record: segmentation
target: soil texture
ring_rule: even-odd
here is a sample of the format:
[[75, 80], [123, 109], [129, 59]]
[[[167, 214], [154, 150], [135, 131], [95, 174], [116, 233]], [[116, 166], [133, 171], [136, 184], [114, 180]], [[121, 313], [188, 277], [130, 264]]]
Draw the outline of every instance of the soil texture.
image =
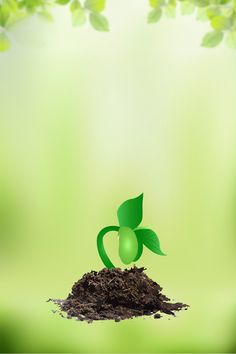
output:
[[175, 312], [185, 309], [189, 306], [180, 302], [175, 303], [171, 303], [169, 298], [161, 293], [162, 289], [157, 283], [149, 278], [144, 272], [145, 268], [141, 268], [133, 267], [134, 268], [122, 270], [118, 268], [108, 269], [105, 268], [98, 272], [94, 271], [84, 274], [82, 278], [73, 285], [71, 292], [65, 300], [57, 300], [49, 299], [59, 306], [62, 316], [65, 312], [67, 318], [76, 318], [77, 320], [91, 322], [95, 320], [114, 320], [117, 322], [121, 320], [128, 319], [140, 316], [152, 316], [155, 318], [160, 318], [162, 313], [175, 316]]

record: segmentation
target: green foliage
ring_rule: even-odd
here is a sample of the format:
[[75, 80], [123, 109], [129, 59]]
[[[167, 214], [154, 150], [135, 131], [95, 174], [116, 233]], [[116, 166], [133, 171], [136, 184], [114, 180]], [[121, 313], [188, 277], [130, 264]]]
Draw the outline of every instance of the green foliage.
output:
[[208, 0], [195, 0], [194, 3], [198, 8], [203, 8], [209, 5], [210, 3], [210, 1]]
[[90, 22], [92, 26], [95, 30], [100, 31], [106, 32], [109, 31], [109, 25], [108, 21], [106, 17], [97, 12], [91, 12], [89, 18]]
[[[9, 32], [12, 26], [31, 15], [37, 15], [48, 22], [52, 22], [53, 18], [51, 12], [52, 6], [61, 6], [67, 8], [71, 14], [71, 21], [73, 26], [82, 26], [88, 21], [92, 28], [100, 32], [105, 32], [109, 31], [109, 24], [108, 20], [103, 13], [106, 7], [106, 0], [13, 0], [0, 0], [0, 24], [1, 44], [0, 51], [5, 51], [11, 47], [9, 40]], [[236, 48], [235, 42], [236, 20], [236, 0], [147, 0], [147, 5], [150, 9], [147, 16], [147, 22], [150, 24], [158, 23], [164, 15], [169, 18], [174, 18], [178, 11], [184, 15], [189, 15], [194, 14], [197, 20], [207, 21], [213, 31], [206, 34], [202, 41], [202, 45], [209, 48], [215, 47], [226, 37], [226, 44], [231, 48]]]
[[73, 26], [81, 26], [85, 24], [88, 18], [92, 27], [96, 30], [105, 32], [109, 31], [109, 24], [107, 19], [101, 12], [105, 9], [106, 1], [104, 0], [84, 0], [80, 2], [79, 0], [0, 0], [0, 52], [5, 52], [11, 47], [11, 43], [9, 42], [8, 33], [13, 25], [17, 24], [20, 21], [32, 15], [37, 15], [48, 22], [52, 22], [53, 18], [51, 11], [52, 6], [55, 5], [69, 7], [71, 15], [71, 21]]
[[1, 33], [0, 36], [0, 52], [4, 52], [8, 50], [9, 49], [11, 45], [9, 40], [5, 34], [3, 33]]
[[18, 4], [19, 9], [25, 10], [27, 14], [34, 14], [41, 10], [45, 8], [47, 8], [47, 2], [46, 4], [44, 0], [20, 0]]
[[71, 1], [69, 0], [56, 0], [56, 3], [60, 5], [65, 5], [69, 3]]
[[151, 9], [148, 15], [147, 20], [148, 23], [155, 23], [159, 21], [164, 13], [168, 18], [175, 17], [176, 12], [179, 8], [182, 15], [187, 15], [196, 14], [197, 20], [208, 21], [213, 31], [209, 32], [203, 37], [202, 46], [210, 48], [216, 47], [218, 45], [222, 42], [225, 34], [227, 34], [226, 39], [227, 45], [231, 48], [236, 48], [235, 40], [236, 34], [236, 0], [164, 0], [149, 0], [149, 5]]
[[143, 252], [143, 244], [141, 240], [137, 237], [137, 236], [136, 234], [137, 239], [138, 243], [138, 250], [136, 255], [134, 259], [133, 258], [133, 262], [134, 262], [138, 261], [141, 256]]
[[148, 15], [148, 23], [154, 23], [158, 22], [161, 18], [162, 14], [162, 9], [160, 8], [156, 8], [152, 10], [151, 10]]
[[129, 227], [132, 229], [138, 227], [142, 220], [142, 212], [143, 194], [141, 194], [137, 197], [126, 201], [118, 208], [117, 214], [120, 227], [124, 226]]
[[211, 25], [214, 30], [219, 31], [224, 30], [230, 28], [231, 24], [231, 23], [230, 19], [221, 15], [222, 16], [217, 16], [213, 17], [211, 21]]
[[224, 33], [220, 31], [214, 31], [207, 33], [203, 38], [202, 42], [202, 46], [206, 47], [211, 48], [215, 47], [220, 44], [220, 43], [223, 39]]
[[0, 24], [2, 28], [3, 26], [3, 28], [7, 26], [7, 23], [10, 16], [10, 11], [8, 6], [4, 5], [0, 5]]
[[153, 252], [159, 255], [166, 255], [161, 251], [159, 240], [155, 232], [150, 229], [142, 228], [138, 228], [138, 227], [142, 220], [143, 213], [142, 209], [143, 199], [143, 194], [142, 194], [135, 198], [127, 200], [119, 206], [117, 213], [119, 224], [119, 226], [109, 226], [102, 229], [97, 236], [97, 246], [99, 254], [104, 264], [108, 268], [115, 267], [107, 255], [103, 243], [103, 238], [105, 234], [111, 231], [118, 231], [119, 241], [119, 254], [121, 261], [125, 264], [130, 264], [131, 262], [135, 262], [141, 257], [143, 250], [143, 245]]
[[86, 0], [84, 5], [85, 7], [86, 8], [92, 12], [102, 12], [105, 8], [105, 0]]
[[159, 255], [166, 255], [161, 251], [160, 247], [160, 243], [158, 237], [154, 231], [150, 229], [142, 228], [140, 228], [135, 230], [135, 233], [139, 241], [149, 249], [153, 252]]
[[158, 0], [149, 0], [149, 3], [152, 8], [156, 8], [158, 5]]

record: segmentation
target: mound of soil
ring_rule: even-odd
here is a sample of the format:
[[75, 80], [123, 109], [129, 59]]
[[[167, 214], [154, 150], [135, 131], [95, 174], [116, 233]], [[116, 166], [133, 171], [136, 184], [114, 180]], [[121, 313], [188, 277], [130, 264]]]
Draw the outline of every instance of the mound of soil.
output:
[[148, 277], [144, 272], [145, 268], [140, 268], [134, 267], [130, 269], [122, 270], [118, 268], [110, 269], [103, 269], [99, 272], [93, 271], [87, 273], [78, 281], [73, 286], [71, 292], [65, 300], [49, 300], [57, 304], [62, 312], [66, 312], [68, 318], [76, 317], [78, 320], [91, 322], [94, 320], [113, 320], [118, 321], [144, 315], [152, 315], [156, 318], [160, 318], [162, 313], [174, 316], [176, 311], [183, 309], [187, 309], [188, 305], [181, 303], [169, 303], [170, 299], [161, 293], [162, 289], [159, 285]]

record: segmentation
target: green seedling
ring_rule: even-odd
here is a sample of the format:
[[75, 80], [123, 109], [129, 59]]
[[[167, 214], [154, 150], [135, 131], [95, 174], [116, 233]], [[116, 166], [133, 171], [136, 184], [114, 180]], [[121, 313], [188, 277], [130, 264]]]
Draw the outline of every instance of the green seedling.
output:
[[119, 242], [119, 255], [122, 262], [127, 265], [138, 260], [141, 256], [143, 252], [143, 245], [153, 252], [159, 255], [166, 255], [161, 250], [159, 240], [157, 234], [153, 230], [139, 226], [142, 220], [143, 214], [143, 194], [142, 194], [135, 198], [127, 200], [122, 204], [120, 206], [117, 211], [119, 226], [107, 226], [100, 231], [97, 237], [97, 248], [100, 256], [104, 264], [107, 268], [113, 268], [115, 267], [109, 258], [104, 248], [103, 239], [108, 232], [114, 231], [118, 232]]

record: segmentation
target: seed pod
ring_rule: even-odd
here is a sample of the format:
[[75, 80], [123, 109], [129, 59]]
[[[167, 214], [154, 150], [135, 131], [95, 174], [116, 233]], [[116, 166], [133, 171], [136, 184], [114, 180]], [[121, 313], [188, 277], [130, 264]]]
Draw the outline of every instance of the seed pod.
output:
[[138, 243], [137, 238], [134, 232], [128, 227], [120, 227], [119, 234], [119, 255], [121, 259], [124, 264], [128, 264], [132, 262], [135, 258], [137, 254], [138, 250]]

